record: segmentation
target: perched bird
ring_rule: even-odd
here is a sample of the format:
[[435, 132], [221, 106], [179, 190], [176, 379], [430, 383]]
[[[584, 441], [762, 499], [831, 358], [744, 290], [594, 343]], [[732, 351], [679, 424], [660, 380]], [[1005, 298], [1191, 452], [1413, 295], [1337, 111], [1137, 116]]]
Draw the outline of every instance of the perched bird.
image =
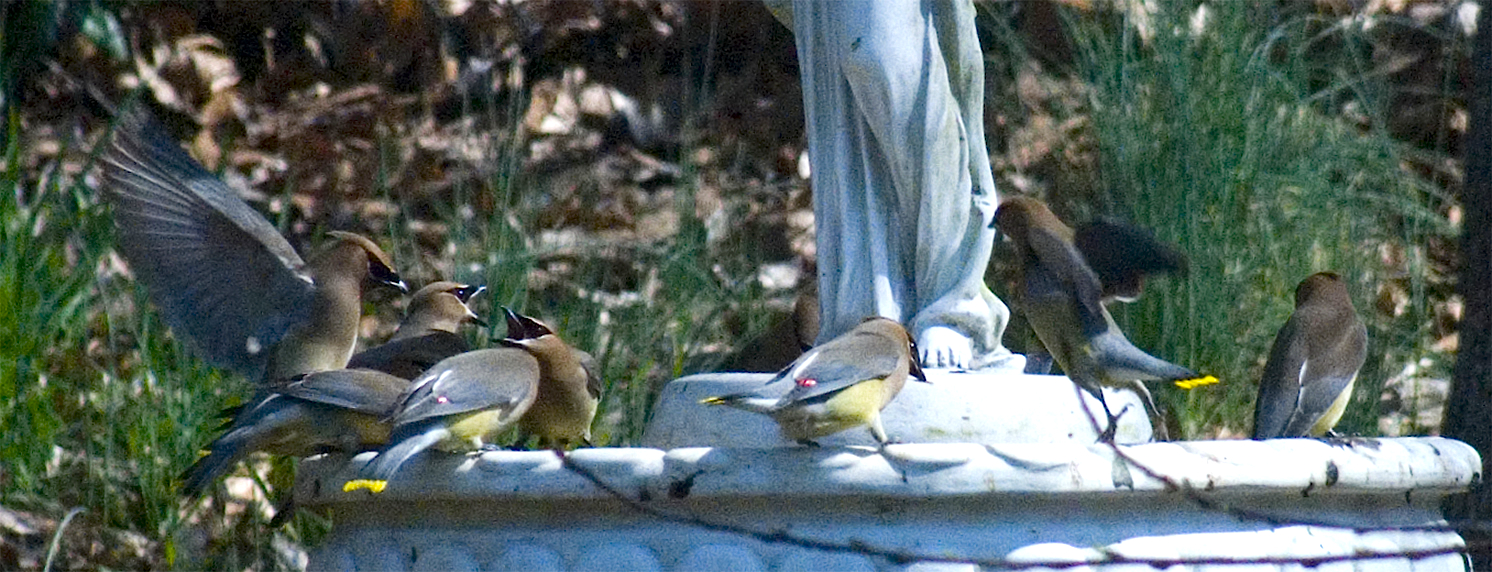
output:
[[362, 478], [352, 480], [344, 484], [344, 492], [367, 488], [374, 493], [382, 492], [389, 479], [408, 459], [430, 447], [449, 452], [475, 451], [489, 445], [506, 429], [514, 425], [533, 403], [538, 393], [541, 374], [540, 362], [524, 347], [503, 340], [505, 347], [471, 351], [442, 360], [416, 379], [389, 418], [393, 428], [388, 447], [381, 451], [362, 471]]
[[535, 400], [518, 422], [521, 444], [533, 436], [537, 438], [541, 447], [560, 449], [576, 444], [590, 444], [591, 435], [590, 428], [596, 413], [602, 388], [600, 379], [595, 373], [594, 359], [587, 353], [569, 346], [542, 323], [504, 308], [508, 330], [504, 342], [526, 350], [537, 359], [540, 367], [540, 379]]
[[1284, 437], [1319, 437], [1329, 433], [1342, 416], [1350, 400], [1356, 377], [1366, 360], [1367, 330], [1356, 313], [1342, 277], [1330, 272], [1321, 272], [1308, 277], [1297, 286], [1295, 293], [1295, 311], [1278, 332], [1263, 372], [1256, 403], [1253, 439], [1264, 439]]
[[[1053, 214], [1044, 203], [1032, 198], [1018, 196], [1006, 200], [997, 210], [994, 221], [1002, 233], [1010, 237], [1017, 250], [1018, 267], [1017, 292], [1028, 323], [1056, 362], [1073, 381], [1098, 399], [1104, 408], [1108, 424], [1101, 432], [1101, 441], [1112, 442], [1117, 418], [1104, 401], [1101, 386], [1130, 387], [1140, 394], [1152, 419], [1159, 419], [1159, 413], [1141, 380], [1180, 380], [1183, 387], [1217, 382], [1212, 376], [1202, 377], [1188, 369], [1151, 356], [1129, 342], [1103, 305], [1101, 282], [1074, 245], [1074, 232]], [[1152, 424], [1160, 431], [1164, 424]]]
[[471, 299], [486, 289], [482, 286], [472, 286], [446, 281], [438, 281], [421, 288], [412, 297], [404, 319], [393, 335], [386, 343], [355, 354], [348, 363], [347, 368], [361, 368], [377, 370], [407, 379], [413, 379], [441, 360], [470, 350], [465, 338], [458, 334], [460, 326], [466, 323], [488, 326], [467, 306]]
[[331, 451], [356, 452], [388, 443], [390, 427], [384, 420], [410, 385], [408, 380], [377, 371], [361, 369], [338, 369], [305, 374], [274, 383], [261, 390], [259, 398], [239, 411], [224, 434], [209, 445], [209, 452], [183, 474], [183, 494], [194, 499], [240, 460], [253, 451], [300, 457]]
[[882, 425], [880, 412], [900, 392], [909, 376], [922, 381], [926, 378], [918, 362], [915, 344], [901, 325], [890, 319], [876, 317], [865, 320], [844, 334], [808, 351], [755, 392], [706, 398], [700, 403], [727, 406], [772, 416], [787, 438], [809, 445], [813, 440], [858, 426], [867, 426], [878, 443], [884, 445], [890, 442]]
[[1115, 300], [1131, 302], [1137, 299], [1143, 287], [1143, 280], [1148, 275], [1162, 273], [1178, 273], [1184, 276], [1187, 272], [1188, 262], [1186, 256], [1173, 246], [1159, 241], [1148, 231], [1113, 219], [1100, 218], [1078, 227], [1074, 239], [1075, 245], [1087, 264], [1096, 274], [1102, 287], [1102, 296], [1105, 301]]
[[362, 283], [369, 279], [406, 291], [388, 256], [368, 238], [345, 232], [329, 232], [330, 242], [305, 263], [283, 236], [264, 218], [180, 148], [142, 104], [120, 113], [113, 143], [101, 158], [105, 166], [104, 196], [113, 206], [120, 250], [135, 274], [145, 283], [169, 326], [195, 344], [211, 363], [237, 371], [254, 382], [269, 382], [308, 372], [343, 368], [354, 351], [361, 308]]

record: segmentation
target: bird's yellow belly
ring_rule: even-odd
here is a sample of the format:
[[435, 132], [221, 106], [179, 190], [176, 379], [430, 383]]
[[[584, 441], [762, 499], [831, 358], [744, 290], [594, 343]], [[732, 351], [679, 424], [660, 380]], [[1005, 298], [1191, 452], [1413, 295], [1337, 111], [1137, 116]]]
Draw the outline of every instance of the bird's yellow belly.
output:
[[1310, 435], [1314, 437], [1321, 437], [1334, 428], [1343, 415], [1352, 395], [1355, 384], [1355, 377], [1349, 382], [1347, 386], [1336, 398], [1328, 409], [1316, 422], [1310, 429]]
[[785, 408], [774, 415], [785, 436], [793, 440], [807, 440], [822, 437], [852, 428], [869, 424], [885, 404], [885, 379], [871, 379], [841, 390], [824, 402]]
[[561, 441], [569, 443], [576, 443], [590, 438], [590, 424], [594, 417], [597, 405], [595, 401], [552, 399], [554, 400], [537, 400], [524, 415], [519, 422], [519, 427], [522, 432], [552, 441]]
[[509, 411], [505, 409], [487, 409], [459, 415], [447, 425], [450, 435], [435, 446], [437, 449], [447, 452], [464, 452], [479, 449], [485, 445], [494, 442], [497, 437], [507, 426], [506, 422]]

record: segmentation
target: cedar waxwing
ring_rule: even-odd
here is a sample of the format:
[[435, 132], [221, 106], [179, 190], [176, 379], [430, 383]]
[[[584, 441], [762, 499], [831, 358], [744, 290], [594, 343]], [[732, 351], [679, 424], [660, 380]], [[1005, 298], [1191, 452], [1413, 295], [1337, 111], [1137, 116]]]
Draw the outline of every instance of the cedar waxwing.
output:
[[775, 376], [759, 391], [703, 399], [701, 404], [724, 405], [772, 416], [785, 436], [800, 443], [811, 444], [812, 440], [858, 426], [868, 426], [874, 438], [884, 446], [890, 442], [881, 423], [880, 412], [901, 390], [909, 376], [922, 381], [926, 378], [918, 362], [916, 345], [902, 326], [889, 318], [867, 318], [848, 332], [806, 353]]
[[1357, 315], [1346, 287], [1339, 275], [1327, 271], [1309, 276], [1296, 287], [1295, 310], [1278, 333], [1263, 371], [1256, 403], [1253, 439], [1264, 439], [1286, 437], [1319, 437], [1329, 433], [1341, 417], [1350, 400], [1356, 376], [1366, 359], [1367, 331]]
[[486, 289], [482, 286], [470, 286], [447, 281], [438, 281], [421, 288], [412, 297], [404, 319], [392, 337], [385, 343], [354, 355], [346, 367], [372, 369], [407, 379], [413, 379], [441, 360], [470, 350], [464, 337], [457, 334], [462, 323], [473, 323], [483, 327], [488, 326], [468, 306], [469, 300]]
[[367, 278], [405, 290], [387, 255], [371, 240], [351, 233], [331, 232], [331, 243], [305, 263], [275, 227], [181, 149], [142, 104], [120, 113], [113, 143], [102, 157], [105, 168], [105, 196], [113, 205], [120, 250], [137, 276], [145, 283], [168, 325], [198, 346], [212, 364], [236, 370], [254, 382], [270, 382], [309, 372], [343, 368], [353, 353], [361, 311], [361, 284]]
[[522, 436], [518, 443], [524, 443], [531, 437], [537, 437], [541, 447], [563, 449], [572, 444], [590, 444], [590, 427], [596, 413], [602, 388], [600, 379], [595, 373], [594, 359], [587, 353], [569, 346], [542, 323], [504, 308], [508, 330], [504, 342], [523, 348], [537, 359], [540, 367], [540, 380], [535, 400], [517, 423]]
[[334, 450], [356, 452], [388, 443], [390, 428], [384, 420], [410, 385], [408, 380], [377, 371], [361, 369], [339, 369], [309, 373], [267, 386], [254, 403], [241, 409], [225, 433], [209, 446], [209, 454], [198, 460], [184, 475], [183, 494], [193, 499], [250, 452], [264, 451], [276, 454], [302, 457]]
[[460, 354], [439, 362], [415, 380], [390, 417], [393, 429], [389, 443], [362, 471], [363, 478], [351, 480], [344, 485], [344, 492], [365, 488], [375, 493], [381, 492], [389, 479], [405, 461], [431, 446], [450, 453], [483, 449], [527, 411], [537, 396], [541, 372], [538, 360], [527, 349], [502, 341], [506, 347], [480, 350]]
[[1184, 254], [1174, 247], [1161, 242], [1149, 231], [1115, 220], [1100, 218], [1078, 227], [1074, 239], [1076, 247], [1089, 267], [1095, 272], [1102, 286], [1103, 300], [1135, 301], [1141, 292], [1144, 278], [1148, 274], [1171, 273], [1186, 274], [1188, 263]]
[[995, 221], [1001, 232], [1010, 237], [1017, 249], [1018, 269], [1017, 289], [1028, 323], [1056, 362], [1075, 383], [1092, 394], [1103, 404], [1108, 424], [1101, 434], [1100, 441], [1112, 441], [1118, 418], [1108, 409], [1101, 390], [1103, 385], [1133, 388], [1141, 396], [1157, 432], [1162, 432], [1164, 425], [1154, 423], [1160, 417], [1142, 380], [1183, 380], [1177, 384], [1186, 387], [1217, 382], [1212, 376], [1202, 377], [1190, 370], [1151, 356], [1129, 342], [1102, 304], [1102, 289], [1099, 279], [1073, 244], [1074, 233], [1041, 202], [1033, 198], [1017, 196], [1006, 200], [996, 212]]

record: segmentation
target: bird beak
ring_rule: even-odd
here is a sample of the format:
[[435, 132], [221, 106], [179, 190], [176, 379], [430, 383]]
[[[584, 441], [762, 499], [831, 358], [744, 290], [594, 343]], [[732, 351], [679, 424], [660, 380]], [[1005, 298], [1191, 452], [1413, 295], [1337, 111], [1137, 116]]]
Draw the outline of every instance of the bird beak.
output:
[[503, 307], [505, 314], [508, 328], [506, 338], [513, 340], [522, 340], [535, 339], [545, 335], [553, 334], [553, 331], [543, 324], [529, 317], [517, 314], [508, 308]]
[[505, 338], [514, 340], [524, 338], [524, 332], [523, 324], [518, 315], [509, 308], [503, 307], [502, 309], [505, 315], [507, 330]]
[[920, 364], [920, 352], [915, 342], [909, 340], [910, 359], [909, 376], [919, 381], [928, 382], [925, 373]]

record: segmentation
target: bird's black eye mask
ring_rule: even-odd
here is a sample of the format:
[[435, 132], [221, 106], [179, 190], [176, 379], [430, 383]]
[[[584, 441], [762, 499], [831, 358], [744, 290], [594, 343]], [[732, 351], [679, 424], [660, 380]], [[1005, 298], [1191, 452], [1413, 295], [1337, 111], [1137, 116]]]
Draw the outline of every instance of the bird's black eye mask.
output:
[[369, 258], [369, 276], [378, 283], [389, 285], [399, 289], [402, 291], [407, 291], [407, 289], [398, 273], [391, 268], [371, 256]]
[[463, 303], [469, 303], [472, 298], [485, 291], [486, 287], [481, 285], [472, 286], [468, 285], [457, 288], [451, 292]]

